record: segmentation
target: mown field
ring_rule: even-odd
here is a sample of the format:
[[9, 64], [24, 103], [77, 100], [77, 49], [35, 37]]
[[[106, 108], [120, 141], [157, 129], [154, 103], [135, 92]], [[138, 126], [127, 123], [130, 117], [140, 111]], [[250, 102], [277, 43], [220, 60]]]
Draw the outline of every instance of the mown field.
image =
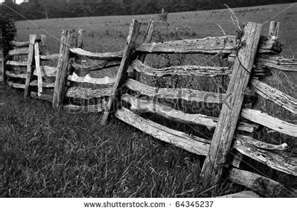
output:
[[[1, 86], [0, 91], [0, 196], [5, 197], [175, 197], [199, 197], [210, 196], [211, 190], [205, 189], [198, 179], [203, 160], [199, 157], [158, 141], [117, 120], [112, 118], [107, 126], [99, 126], [100, 114], [83, 114], [75, 115], [55, 112], [49, 104], [33, 100], [23, 100], [21, 92]], [[130, 21], [134, 18], [144, 21], [155, 18], [154, 14], [145, 16], [99, 17], [27, 21], [17, 22], [17, 40], [27, 40], [29, 33], [42, 33], [47, 35], [49, 51], [53, 53], [58, 51], [61, 30], [68, 28], [81, 28], [85, 29], [84, 38], [85, 49], [98, 52], [122, 50], [126, 38]], [[233, 33], [236, 29], [232, 23], [229, 10], [206, 11], [169, 14], [169, 30], [163, 31], [165, 27], [159, 27], [155, 35], [156, 39], [195, 38]], [[285, 47], [283, 54], [287, 56], [297, 56], [297, 29], [296, 25], [297, 15], [297, 4], [282, 12], [289, 4], [260, 7], [243, 8], [235, 9], [236, 14], [241, 22], [253, 21], [265, 23], [265, 34], [270, 20], [277, 20], [281, 22], [281, 30], [280, 37]], [[297, 98], [296, 76], [289, 74], [274, 73], [269, 80], [274, 86]], [[273, 114], [296, 124], [297, 117], [283, 112], [266, 101], [259, 106]], [[259, 172], [278, 178], [288, 185], [297, 185], [293, 178], [288, 178], [259, 166]], [[226, 181], [219, 189], [218, 194], [226, 194], [244, 189]], [[285, 138], [293, 148], [292, 155], [297, 155], [297, 144], [293, 140], [283, 136], [272, 137], [272, 143], [279, 143]]]

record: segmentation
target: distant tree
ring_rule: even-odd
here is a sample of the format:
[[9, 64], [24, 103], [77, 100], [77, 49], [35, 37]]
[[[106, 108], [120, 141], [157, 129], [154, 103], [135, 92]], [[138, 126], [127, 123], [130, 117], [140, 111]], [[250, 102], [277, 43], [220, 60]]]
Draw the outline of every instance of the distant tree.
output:
[[132, 14], [133, 10], [133, 0], [123, 0], [124, 8], [126, 12], [126, 14]]
[[0, 15], [1, 13], [0, 20], [0, 28], [2, 36], [1, 42], [0, 44], [4, 50], [5, 55], [10, 48], [10, 40], [11, 42], [14, 38], [16, 33], [16, 28], [13, 20], [10, 13], [7, 12], [7, 8], [3, 5], [0, 5]]

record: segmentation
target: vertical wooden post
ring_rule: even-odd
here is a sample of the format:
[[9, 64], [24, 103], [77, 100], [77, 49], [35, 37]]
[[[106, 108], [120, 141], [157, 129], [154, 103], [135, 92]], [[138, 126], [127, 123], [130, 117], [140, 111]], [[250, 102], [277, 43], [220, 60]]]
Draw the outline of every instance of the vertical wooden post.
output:
[[260, 38], [262, 25], [255, 23], [248, 23], [244, 29], [244, 34], [241, 40], [242, 46], [238, 53], [233, 67], [233, 71], [228, 88], [226, 97], [226, 101], [223, 105], [216, 129], [212, 140], [209, 153], [205, 160], [201, 174], [201, 178], [204, 185], [211, 187], [219, 183], [224, 169], [229, 151], [233, 142], [234, 135], [238, 122], [244, 98], [244, 92], [248, 84], [257, 51]]
[[49, 53], [47, 48], [46, 45], [47, 36], [45, 34], [41, 34], [40, 37], [41, 41], [39, 45], [39, 51], [40, 55], [48, 55]]
[[[149, 43], [153, 40], [152, 39], [154, 28], [154, 21], [152, 20], [151, 19], [147, 28], [146, 33], [144, 37], [143, 43]], [[140, 61], [145, 62], [145, 59], [147, 54], [145, 53], [143, 54], [139, 57], [139, 59]]]
[[278, 39], [279, 38], [280, 22], [272, 21], [270, 23], [268, 35], [270, 37], [274, 37], [274, 39]]
[[142, 42], [146, 43], [150, 43], [152, 41], [152, 37], [153, 35], [155, 22], [152, 20], [151, 19], [148, 25], [144, 39], [144, 41]]
[[116, 100], [117, 90], [121, 84], [122, 79], [125, 74], [126, 74], [129, 63], [131, 58], [129, 57], [131, 56], [134, 49], [135, 48], [136, 40], [139, 34], [141, 24], [135, 20], [133, 20], [130, 26], [129, 30], [129, 34], [127, 40], [126, 47], [125, 47], [121, 63], [119, 69], [117, 73], [116, 80], [113, 87], [112, 93], [108, 101], [106, 109], [104, 113], [101, 121], [101, 125], [105, 125], [107, 121], [113, 105], [115, 100]]
[[42, 74], [40, 64], [40, 55], [39, 44], [37, 41], [34, 46], [35, 52], [34, 51], [35, 57], [35, 68], [37, 75], [38, 92], [38, 96], [39, 98], [42, 94], [43, 90], [43, 85]]
[[60, 57], [58, 61], [56, 78], [54, 91], [53, 100], [53, 108], [60, 110], [64, 100], [66, 89], [66, 80], [69, 73], [68, 72], [70, 56], [70, 52], [69, 49], [77, 46], [77, 34], [75, 30], [63, 30], [60, 43]]
[[30, 96], [30, 84], [32, 76], [33, 66], [34, 49], [34, 45], [36, 41], [37, 36], [35, 35], [37, 34], [31, 34], [29, 37], [29, 50], [27, 62], [27, 75], [25, 85], [24, 97], [26, 98]]
[[83, 38], [83, 29], [79, 29], [78, 31], [78, 35], [77, 46], [79, 48], [83, 48], [84, 47]]
[[[153, 33], [154, 27], [154, 21], [152, 20], [150, 20], [147, 27], [146, 32], [144, 36], [143, 43], [150, 43], [152, 40]], [[131, 67], [129, 67], [127, 71], [128, 73], [128, 77], [131, 78], [136, 78], [134, 79], [139, 80], [139, 74], [135, 74], [135, 72], [133, 68]], [[144, 63], [146, 59], [147, 55], [147, 53], [143, 53], [138, 56], [138, 59]]]

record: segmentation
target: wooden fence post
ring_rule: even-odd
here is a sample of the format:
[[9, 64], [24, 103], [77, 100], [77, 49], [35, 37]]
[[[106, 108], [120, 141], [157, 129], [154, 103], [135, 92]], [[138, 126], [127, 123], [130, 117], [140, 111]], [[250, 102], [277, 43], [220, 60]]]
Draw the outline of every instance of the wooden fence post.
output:
[[26, 98], [30, 96], [30, 84], [32, 76], [33, 69], [33, 65], [34, 49], [34, 45], [36, 41], [37, 37], [37, 35], [35, 34], [31, 34], [29, 37], [29, 50], [27, 62], [27, 75], [25, 85], [24, 97]]
[[[154, 28], [154, 22], [155, 21], [151, 20], [150, 21], [147, 28], [146, 33], [144, 37], [144, 38], [143, 42], [146, 43], [148, 43], [152, 41], [153, 34]], [[145, 60], [147, 55], [146, 53], [141, 55], [140, 54], [139, 60], [143, 62], [145, 62]]]
[[275, 37], [276, 40], [279, 36], [280, 22], [272, 21], [270, 23], [268, 36], [271, 37]]
[[84, 33], [83, 29], [79, 29], [78, 32], [77, 49], [78, 48], [83, 48], [84, 47], [83, 38], [83, 31]]
[[37, 41], [34, 45], [35, 53], [34, 52], [35, 56], [35, 67], [37, 75], [37, 79], [38, 89], [37, 95], [39, 98], [42, 94], [43, 90], [43, 82], [41, 69], [40, 62], [40, 55], [39, 44]]
[[47, 36], [45, 34], [41, 34], [40, 37], [41, 41], [39, 45], [39, 51], [40, 55], [48, 55], [49, 53], [49, 52], [46, 46], [47, 44]]
[[216, 129], [212, 140], [209, 153], [205, 160], [201, 174], [201, 178], [204, 185], [211, 187], [217, 185], [221, 178], [231, 146], [233, 142], [234, 135], [238, 122], [244, 98], [244, 91], [246, 90], [250, 77], [255, 58], [257, 51], [261, 33], [262, 25], [255, 23], [248, 23], [244, 29], [244, 34], [241, 40], [242, 46], [238, 53], [233, 67], [233, 71], [228, 88], [225, 102], [223, 105]]
[[77, 32], [74, 30], [63, 30], [60, 43], [60, 56], [58, 61], [56, 78], [54, 91], [53, 100], [53, 108], [60, 110], [64, 100], [66, 89], [66, 80], [68, 75], [70, 56], [70, 48], [73, 48], [77, 46]]
[[106, 109], [104, 113], [101, 121], [101, 125], [105, 125], [107, 121], [113, 105], [115, 100], [117, 96], [117, 90], [121, 84], [123, 76], [125, 75], [131, 58], [130, 58], [135, 47], [137, 37], [138, 37], [140, 29], [141, 24], [135, 20], [133, 20], [130, 26], [129, 30], [129, 34], [127, 40], [126, 47], [125, 47], [122, 59], [116, 78], [112, 91], [112, 93], [108, 101]]

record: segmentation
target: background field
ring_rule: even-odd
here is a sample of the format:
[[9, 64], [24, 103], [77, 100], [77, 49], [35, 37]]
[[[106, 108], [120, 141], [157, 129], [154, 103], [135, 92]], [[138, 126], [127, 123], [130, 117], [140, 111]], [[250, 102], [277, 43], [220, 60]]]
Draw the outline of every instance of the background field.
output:
[[[146, 22], [151, 18], [155, 19], [155, 15], [141, 15], [139, 16], [116, 16], [98, 17], [80, 18], [58, 19], [27, 21], [23, 21], [17, 22], [17, 26], [18, 32], [17, 39], [27, 40], [30, 33], [42, 33], [47, 34], [50, 45], [50, 51], [58, 52], [58, 45], [62, 29], [77, 28], [81, 28], [85, 30], [86, 49], [94, 51], [121, 50], [128, 32], [128, 26], [133, 18]], [[231, 20], [229, 10], [215, 10], [211, 11], [203, 11], [180, 13], [169, 13], [168, 20], [170, 27], [170, 32], [179, 34], [182, 38], [195, 37], [200, 37], [222, 35], [222, 31], [218, 26], [219, 24], [227, 34], [234, 34], [235, 28]], [[297, 43], [295, 42], [297, 33], [296, 23], [297, 17], [297, 3], [293, 4], [287, 4], [244, 8], [235, 9], [236, 14], [241, 22], [253, 21], [261, 23], [265, 23], [266, 30], [270, 20], [276, 20], [281, 22], [281, 38], [286, 48], [284, 54], [293, 56], [297, 55], [296, 49]], [[291, 6], [291, 8], [281, 13], [281, 11]]]
[[[198, 178], [203, 160], [198, 157], [169, 145], [157, 141], [114, 119], [105, 127], [99, 126], [100, 115], [88, 114], [75, 115], [58, 113], [54, 112], [49, 104], [32, 100], [24, 101], [21, 93], [1, 86], [0, 95], [0, 196], [9, 196], [22, 197], [26, 196], [103, 197], [172, 197], [187, 196], [192, 197], [209, 196], [210, 191], [205, 189], [199, 183]], [[28, 40], [29, 33], [42, 33], [47, 35], [49, 50], [53, 53], [58, 51], [61, 30], [67, 28], [83, 28], [85, 32], [85, 49], [98, 52], [122, 50], [127, 34], [129, 24], [133, 17], [146, 22], [155, 15], [145, 16], [100, 17], [27, 21], [17, 22], [17, 40]], [[207, 11], [169, 14], [169, 30], [163, 31], [165, 27], [160, 27], [157, 36], [167, 39], [213, 36], [232, 33], [236, 30], [230, 18], [230, 12], [226, 10]], [[265, 34], [270, 20], [276, 20], [281, 22], [281, 40], [285, 46], [283, 54], [287, 56], [297, 56], [297, 29], [296, 25], [297, 15], [297, 4], [280, 14], [289, 4], [260, 7], [255, 7], [235, 9], [236, 14], [242, 23], [249, 21], [265, 23]], [[284, 74], [274, 73], [270, 80], [274, 86], [297, 98], [296, 89], [296, 83], [297, 77], [292, 74]], [[269, 108], [270, 112], [292, 122], [297, 122], [296, 116], [276, 112], [279, 108], [272, 107], [268, 102], [261, 105], [265, 110]], [[276, 177], [291, 185], [297, 185], [294, 181], [259, 166], [259, 173]], [[237, 191], [243, 188], [225, 182], [220, 189], [221, 194]], [[271, 141], [275, 143], [280, 143], [280, 137], [273, 137]], [[290, 143], [295, 141], [288, 139]]]

